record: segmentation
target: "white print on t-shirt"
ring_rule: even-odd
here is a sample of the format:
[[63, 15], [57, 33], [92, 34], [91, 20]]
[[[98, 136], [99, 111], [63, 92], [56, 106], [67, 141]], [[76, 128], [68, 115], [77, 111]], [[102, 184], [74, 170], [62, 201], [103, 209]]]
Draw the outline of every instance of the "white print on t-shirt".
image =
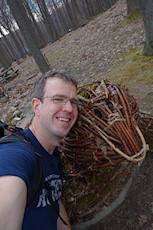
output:
[[[62, 184], [62, 180], [60, 179], [56, 179], [60, 176], [59, 175], [55, 175], [53, 176], [55, 177], [51, 177], [54, 175], [51, 175], [49, 176], [45, 179], [47, 181], [52, 178], [51, 182], [50, 180], [49, 182], [52, 188], [51, 195], [52, 193], [52, 198], [54, 202], [59, 200], [61, 198]], [[39, 200], [37, 206], [38, 207], [45, 207], [48, 203], [50, 206], [50, 203], [46, 195], [46, 189], [43, 189], [41, 195], [39, 196]]]

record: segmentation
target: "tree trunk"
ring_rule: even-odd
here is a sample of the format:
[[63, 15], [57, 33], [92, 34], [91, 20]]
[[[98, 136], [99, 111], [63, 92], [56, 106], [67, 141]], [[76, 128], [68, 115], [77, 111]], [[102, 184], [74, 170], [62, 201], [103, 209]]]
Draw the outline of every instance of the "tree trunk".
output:
[[55, 41], [59, 39], [59, 36], [54, 24], [54, 22], [52, 20], [51, 15], [50, 15], [44, 0], [36, 0], [37, 3], [41, 12], [44, 22], [45, 25], [49, 35], [50, 35], [51, 42]]
[[72, 27], [73, 30], [77, 28], [77, 26], [72, 13], [69, 1], [67, 0], [63, 0], [64, 2], [64, 4], [66, 11], [67, 14], [70, 19]]
[[87, 9], [87, 7], [85, 1], [82, 1], [82, 8], [83, 14], [85, 18], [85, 23], [88, 21], [89, 17], [89, 13]]
[[81, 16], [81, 14], [79, 8], [79, 7], [76, 0], [71, 0], [71, 5], [73, 10], [73, 14], [76, 22], [77, 27], [81, 26], [82, 23], [83, 25], [83, 20]]
[[97, 2], [99, 13], [103, 12], [104, 10], [101, 0], [97, 0]]
[[19, 41], [17, 41], [15, 34], [15, 32], [10, 30], [9, 31], [10, 35], [12, 40], [13, 41], [15, 46], [13, 47], [15, 47], [14, 50], [15, 48], [16, 60], [17, 60], [24, 56], [24, 53], [22, 48], [20, 44], [19, 45]]
[[140, 12], [140, 3], [139, 5], [140, 0], [127, 0], [127, 14], [130, 15], [134, 13]]
[[57, 15], [59, 18], [61, 24], [65, 33], [68, 31], [68, 26], [66, 21], [61, 13], [61, 11], [57, 6], [54, 0], [52, 0], [52, 2], [56, 10]]
[[93, 12], [93, 8], [92, 4], [90, 0], [85, 0], [87, 11], [88, 9], [89, 18], [88, 19], [92, 18], [94, 16]]
[[4, 44], [1, 38], [0, 40], [0, 55], [1, 53], [0, 58], [0, 62], [3, 67], [7, 68], [11, 65], [12, 61], [9, 57], [8, 59], [8, 54], [7, 56], [6, 52], [4, 48]]
[[[9, 55], [11, 60], [15, 59], [14, 58], [14, 57], [13, 55], [14, 51], [11, 45], [10, 44], [8, 39], [7, 38], [7, 34], [6, 37], [1, 29], [0, 27], [0, 33], [2, 37], [1, 40], [3, 44], [4, 49], [5, 48]], [[3, 40], [5, 40], [6, 46], [3, 41]]]
[[141, 6], [140, 4], [143, 19], [145, 31], [146, 36], [145, 47], [144, 45], [143, 55], [146, 56], [153, 56], [153, 0], [140, 0]]
[[9, 6], [16, 21], [27, 44], [30, 51], [39, 67], [41, 72], [44, 73], [48, 71], [50, 69], [45, 59], [37, 46], [36, 47], [35, 40], [35, 35], [33, 30], [31, 27], [31, 22], [27, 15], [26, 10], [23, 4], [22, 0], [18, 0], [14, 1], [10, 0], [7, 0]]
[[21, 36], [20, 30], [19, 29], [15, 31], [17, 37], [21, 45], [23, 52], [23, 56], [21, 57], [23, 57], [27, 54], [24, 44], [23, 38]]
[[36, 30], [37, 35], [38, 33], [38, 38], [39, 48], [41, 48], [45, 46], [46, 44], [42, 33], [40, 28], [39, 27], [39, 26], [36, 21], [34, 17], [28, 4], [27, 0], [25, 0], [24, 3], [30, 17]]

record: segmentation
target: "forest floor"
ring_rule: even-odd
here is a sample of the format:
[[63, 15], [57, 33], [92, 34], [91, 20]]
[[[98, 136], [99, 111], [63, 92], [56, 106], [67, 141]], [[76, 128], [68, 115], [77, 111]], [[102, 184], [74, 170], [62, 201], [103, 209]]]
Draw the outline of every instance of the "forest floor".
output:
[[153, 153], [148, 153], [148, 154], [140, 169], [133, 186], [132, 186], [130, 191], [127, 196], [124, 200], [122, 204], [115, 209], [111, 214], [105, 217], [101, 223], [101, 228], [98, 230], [153, 230], [153, 166]]
[[[152, 101], [153, 95], [153, 57], [142, 58], [142, 53], [145, 37], [143, 22], [140, 16], [136, 14], [134, 18], [127, 17], [127, 9], [125, 0], [119, 0], [112, 8], [94, 18], [85, 25], [67, 34], [58, 41], [45, 47], [42, 51], [53, 69], [64, 69], [75, 77], [80, 85], [93, 82], [97, 80], [106, 78], [110, 79], [116, 83], [121, 83], [126, 86], [137, 100], [140, 106], [140, 110], [146, 113], [153, 114], [153, 105]], [[135, 230], [139, 229], [146, 230], [153, 230], [153, 179], [153, 157], [150, 153], [142, 165], [136, 182], [128, 196], [122, 204], [112, 213], [104, 219], [100, 229], [113, 230]], [[14, 68], [19, 68], [19, 75], [10, 82], [2, 84], [2, 88], [5, 94], [9, 96], [7, 102], [0, 102], [1, 115], [7, 112], [9, 107], [11, 107], [23, 92], [31, 92], [34, 77], [27, 81], [27, 77], [35, 73], [39, 75], [39, 70], [35, 62], [32, 57], [28, 56], [21, 60], [19, 64], [13, 63]]]

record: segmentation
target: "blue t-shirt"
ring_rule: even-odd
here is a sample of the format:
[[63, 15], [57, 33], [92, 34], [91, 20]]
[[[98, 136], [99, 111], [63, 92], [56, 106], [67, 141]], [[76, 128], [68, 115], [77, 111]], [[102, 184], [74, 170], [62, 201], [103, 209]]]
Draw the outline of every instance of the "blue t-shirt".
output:
[[[29, 189], [36, 169], [36, 158], [34, 153], [31, 148], [27, 145], [23, 143], [8, 143], [0, 145], [0, 176], [7, 175], [12, 175], [17, 176], [23, 179], [27, 185], [27, 189]], [[31, 208], [25, 213], [23, 221], [22, 230], [57, 230], [57, 220], [58, 216], [53, 206], [49, 202], [46, 195], [46, 190], [43, 188], [42, 192]], [[49, 154], [38, 141], [30, 130], [29, 128], [24, 131], [26, 133], [30, 141], [34, 147], [37, 152], [41, 155], [41, 159], [44, 167], [45, 175], [45, 180], [51, 184], [52, 188], [52, 198], [58, 210], [59, 208], [59, 201], [61, 197], [62, 187], [62, 181], [60, 173], [59, 165], [60, 159], [60, 154], [57, 147], [52, 155]]]

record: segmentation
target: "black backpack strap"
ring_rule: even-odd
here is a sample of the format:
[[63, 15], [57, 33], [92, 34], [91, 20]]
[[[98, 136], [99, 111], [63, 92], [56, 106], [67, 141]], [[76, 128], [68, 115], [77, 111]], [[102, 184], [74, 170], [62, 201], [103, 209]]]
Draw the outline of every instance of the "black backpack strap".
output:
[[53, 207], [61, 220], [67, 227], [68, 225], [65, 221], [61, 216], [59, 213], [59, 212], [52, 198], [51, 191], [52, 191], [52, 187], [46, 180], [44, 186], [44, 187], [46, 190], [47, 196], [50, 203]]
[[8, 131], [9, 133], [9, 135], [4, 136], [1, 138], [0, 139], [0, 143], [8, 143], [21, 142], [26, 144], [30, 146], [30, 147], [34, 152], [36, 156], [40, 156], [40, 154], [38, 154], [33, 146], [30, 141], [27, 135], [24, 133], [22, 128], [17, 127], [13, 128], [8, 128], [10, 127], [6, 124], [0, 121], [0, 128], [1, 128]]
[[39, 196], [43, 188], [44, 188], [45, 178], [43, 166], [39, 156], [37, 154], [36, 156], [37, 164], [36, 168], [37, 167], [34, 177], [30, 186], [30, 189], [28, 194], [27, 203], [25, 211], [28, 211], [32, 206], [36, 200]]

